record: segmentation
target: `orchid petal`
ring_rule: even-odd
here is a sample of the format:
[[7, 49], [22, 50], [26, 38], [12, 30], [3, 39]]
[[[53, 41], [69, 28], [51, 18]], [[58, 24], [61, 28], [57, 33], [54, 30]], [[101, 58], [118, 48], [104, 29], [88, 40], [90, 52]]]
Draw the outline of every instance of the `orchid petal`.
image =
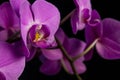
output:
[[103, 37], [106, 37], [114, 41], [119, 44], [120, 44], [120, 21], [118, 21], [114, 19], [110, 18], [107, 18], [102, 21], [103, 27], [103, 35], [104, 33]]
[[[74, 62], [74, 66], [78, 74], [81, 74], [85, 72], [86, 71], [86, 67], [83, 62], [84, 58], [82, 57], [78, 59]], [[73, 71], [69, 62], [67, 61], [69, 60], [64, 59], [65, 64], [66, 68], [70, 74], [73, 74]]]
[[18, 52], [20, 51], [15, 50], [15, 47], [9, 44], [4, 42], [0, 42], [0, 70], [4, 75], [6, 79], [7, 80], [17, 80], [18, 77], [19, 79], [19, 77], [23, 71], [25, 66], [25, 57], [21, 55], [22, 54]]
[[85, 72], [86, 71], [86, 67], [84, 63], [83, 62], [84, 58], [80, 57], [82, 58], [80, 58], [74, 62], [75, 70], [76, 68], [77, 73], [81, 74]]
[[54, 60], [60, 60], [63, 56], [62, 55], [62, 51], [61, 53], [60, 49], [41, 49], [43, 54], [47, 59]]
[[55, 35], [56, 37], [61, 43], [62, 45], [65, 41], [67, 37], [68, 38], [65, 34], [63, 30], [60, 28], [59, 28], [56, 33]]
[[11, 6], [8, 2], [4, 2], [1, 6], [0, 4], [0, 26], [4, 28], [5, 29], [9, 29], [13, 27], [19, 27], [19, 19], [13, 10]]
[[34, 2], [32, 6], [32, 10], [34, 15], [35, 21], [37, 24], [39, 21], [39, 24], [47, 26], [50, 31], [50, 38], [52, 34], [52, 36], [53, 36], [57, 30], [59, 26], [60, 20], [60, 15], [58, 10], [55, 6], [48, 2], [44, 0], [38, 0]]
[[[30, 8], [31, 4], [30, 6], [29, 1], [28, 3], [27, 1], [23, 3], [20, 9], [21, 25], [21, 31], [22, 37], [26, 47], [28, 46], [27, 43], [27, 38], [29, 30], [32, 26], [33, 20], [33, 18], [32, 13]], [[30, 51], [29, 54], [28, 53], [27, 58], [30, 54]], [[29, 52], [28, 48], [27, 49]]]
[[54, 75], [58, 73], [60, 71], [61, 67], [60, 65], [61, 65], [59, 61], [47, 61], [43, 63], [40, 68], [40, 72], [41, 72], [47, 75]]
[[6, 41], [8, 38], [8, 31], [7, 30], [3, 30], [1, 31], [0, 32], [0, 41]]
[[105, 39], [101, 39], [101, 41], [99, 41], [96, 45], [97, 50], [100, 56], [105, 59], [119, 59], [120, 57], [120, 45], [108, 38], [103, 38]]
[[19, 58], [19, 59], [11, 64], [8, 65], [4, 67], [0, 68], [0, 71], [2, 71], [6, 77], [6, 80], [18, 80], [18, 79], [22, 73], [24, 69], [25, 65], [25, 58]]
[[[76, 34], [80, 23], [79, 22], [78, 12], [77, 9], [76, 9], [73, 14], [72, 13], [71, 20], [72, 30], [74, 34]], [[83, 25], [84, 27], [83, 23], [81, 29], [83, 29]]]
[[64, 44], [65, 48], [69, 55], [73, 57], [78, 55], [78, 54], [83, 52], [86, 46], [87, 45], [83, 42], [77, 39], [73, 38], [69, 39], [68, 40], [68, 44], [66, 41]]
[[[36, 49], [34, 47], [31, 46], [29, 46], [29, 51], [27, 50], [28, 48], [25, 46], [24, 42], [21, 40], [14, 43], [13, 45], [15, 46], [17, 46], [16, 49], [22, 52], [24, 52], [22, 54], [25, 55], [27, 61], [30, 61], [34, 56], [36, 52]], [[28, 55], [30, 56], [28, 57]], [[18, 46], [19, 45], [19, 46]], [[29, 54], [30, 54], [30, 55]]]
[[33, 24], [33, 18], [31, 8], [31, 4], [27, 1], [25, 1], [20, 8], [20, 13], [21, 23], [22, 25], [26, 25], [26, 29], [27, 28], [31, 27], [29, 26], [32, 22]]
[[91, 5], [90, 0], [73, 0], [76, 6], [77, 7], [81, 9], [86, 8], [87, 8], [91, 10]]
[[26, 1], [28, 0], [10, 0], [10, 3], [12, 7], [16, 12], [19, 17], [19, 14], [20, 6]]

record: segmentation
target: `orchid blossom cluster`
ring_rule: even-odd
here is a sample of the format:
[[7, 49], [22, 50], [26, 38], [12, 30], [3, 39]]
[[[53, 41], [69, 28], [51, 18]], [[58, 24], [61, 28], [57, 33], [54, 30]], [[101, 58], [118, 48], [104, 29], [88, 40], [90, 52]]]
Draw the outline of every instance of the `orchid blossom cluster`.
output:
[[[61, 20], [60, 12], [59, 12], [58, 8], [51, 3], [45, 0], [35, 0], [32, 4], [27, 0], [9, 0], [9, 2], [5, 2], [0, 5], [0, 80], [18, 80], [18, 79], [24, 70], [25, 66], [25, 64], [29, 61], [33, 59], [37, 52], [38, 53], [39, 53], [38, 57], [42, 64], [40, 66], [40, 72], [47, 75], [55, 75], [60, 72], [61, 68], [63, 68], [66, 72], [70, 74], [75, 75], [78, 80], [82, 80], [82, 79], [79, 74], [83, 73], [87, 70], [84, 61], [90, 60], [91, 59], [93, 54], [94, 54], [94, 49], [96, 49], [98, 53], [102, 58], [110, 60], [119, 59], [120, 59], [120, 21], [114, 20], [116, 19], [108, 18], [102, 19], [97, 11], [92, 9], [91, 1], [89, 0], [73, 0], [74, 3], [76, 7], [68, 16]], [[67, 36], [61, 26], [70, 17], [71, 25], [70, 29], [72, 29], [74, 35], [76, 35], [78, 31], [80, 31], [84, 30], [84, 33], [85, 41], [80, 40], [79, 38], [75, 38], [73, 37], [71, 38]]]

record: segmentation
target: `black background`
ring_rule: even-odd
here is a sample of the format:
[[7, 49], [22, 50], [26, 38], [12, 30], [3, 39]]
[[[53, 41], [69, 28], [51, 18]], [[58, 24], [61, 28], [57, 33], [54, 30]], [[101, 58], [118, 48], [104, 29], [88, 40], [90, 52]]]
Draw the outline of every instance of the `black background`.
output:
[[[81, 76], [83, 79], [84, 80], [120, 80], [120, 60], [105, 60], [100, 57], [97, 53], [98, 52], [95, 52], [93, 57], [92, 60], [85, 62], [85, 63], [87, 67], [87, 71], [83, 74], [81, 74]], [[54, 76], [48, 76], [44, 75], [39, 72], [39, 67], [41, 63], [38, 59], [36, 55], [35, 58], [31, 61], [26, 63], [26, 65], [25, 69], [23, 73], [19, 79], [20, 80], [76, 80], [76, 78], [74, 78], [74, 76], [69, 75], [63, 70], [58, 74]], [[119, 0], [91, 0], [92, 5], [93, 9], [96, 9], [100, 14], [102, 19], [107, 18], [105, 17], [110, 17], [115, 19], [120, 20], [120, 7]], [[71, 11], [75, 8], [75, 6], [72, 0], [46, 0], [57, 6], [60, 11], [61, 15], [61, 19], [65, 16]], [[74, 37], [79, 38], [83, 40], [84, 40], [84, 36], [83, 31], [77, 33], [79, 34], [75, 35], [72, 34], [69, 20], [67, 20], [61, 27], [63, 28], [66, 34], [70, 37]], [[0, 3], [4, 2], [6, 0], [0, 0], [1, 1]], [[32, 2], [31, 3], [35, 1], [33, 0], [28, 0]]]

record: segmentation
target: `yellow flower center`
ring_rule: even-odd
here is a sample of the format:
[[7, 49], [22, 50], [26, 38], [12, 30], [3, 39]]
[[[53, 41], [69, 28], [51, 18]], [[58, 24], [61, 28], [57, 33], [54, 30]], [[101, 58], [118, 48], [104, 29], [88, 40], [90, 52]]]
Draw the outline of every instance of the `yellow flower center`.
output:
[[33, 41], [33, 42], [37, 42], [41, 40], [44, 36], [44, 34], [37, 32], [36, 31], [35, 38]]

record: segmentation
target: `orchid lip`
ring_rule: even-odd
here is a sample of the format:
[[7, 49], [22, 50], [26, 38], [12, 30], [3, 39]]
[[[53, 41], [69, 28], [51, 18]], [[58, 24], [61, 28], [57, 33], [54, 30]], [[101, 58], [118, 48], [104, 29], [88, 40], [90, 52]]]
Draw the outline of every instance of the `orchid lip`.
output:
[[32, 42], [35, 47], [41, 47], [41, 45], [47, 45], [47, 40], [50, 34], [50, 32], [48, 28], [46, 27], [48, 26], [36, 24], [34, 26], [33, 24], [30, 30], [29, 29], [29, 34], [28, 38], [30, 41], [31, 42]]
[[82, 10], [82, 21], [83, 23], [90, 20], [90, 13], [89, 9], [86, 8]]

